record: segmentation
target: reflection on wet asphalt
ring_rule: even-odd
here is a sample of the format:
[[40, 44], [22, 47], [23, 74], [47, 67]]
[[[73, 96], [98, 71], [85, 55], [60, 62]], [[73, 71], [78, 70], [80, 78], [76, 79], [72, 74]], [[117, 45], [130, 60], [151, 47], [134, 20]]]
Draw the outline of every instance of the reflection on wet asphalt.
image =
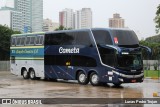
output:
[[[123, 84], [119, 87], [115, 87], [111, 84], [104, 84], [100, 86], [95, 87], [90, 85], [79, 85], [77, 82], [73, 81], [68, 81], [70, 82], [64, 81], [54, 82], [50, 81], [36, 80], [25, 80], [21, 77], [16, 77], [18, 76], [13, 75], [9, 72], [0, 72], [0, 97], [3, 98], [153, 98], [153, 93], [156, 92], [160, 91], [160, 80], [151, 80], [147, 79], [142, 83], [127, 84]], [[129, 107], [125, 105], [114, 106], [116, 105], [108, 104], [110, 105], [90, 105], [91, 107], [95, 106], [95, 107], [99, 106], [104, 107], [113, 107], [111, 106], [119, 107], [124, 106]], [[57, 107], [61, 107], [64, 106], [64, 105], [57, 105]], [[85, 105], [81, 104], [83, 105], [79, 105], [77, 106], [82, 107]], [[142, 106], [144, 105], [137, 105], [137, 107]], [[65, 105], [66, 106], [71, 107], [69, 105]], [[45, 105], [48, 106], [52, 106], [50, 105]], [[151, 105], [154, 106], [158, 106], [156, 105]], [[73, 105], [71, 106], [75, 106], [77, 105]]]

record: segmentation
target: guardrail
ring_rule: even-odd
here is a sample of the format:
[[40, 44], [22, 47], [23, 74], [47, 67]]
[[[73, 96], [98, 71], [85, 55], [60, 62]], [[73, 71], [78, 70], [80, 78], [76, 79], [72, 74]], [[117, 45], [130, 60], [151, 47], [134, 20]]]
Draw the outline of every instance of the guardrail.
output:
[[10, 69], [10, 62], [8, 61], [0, 61], [0, 71], [9, 71]]

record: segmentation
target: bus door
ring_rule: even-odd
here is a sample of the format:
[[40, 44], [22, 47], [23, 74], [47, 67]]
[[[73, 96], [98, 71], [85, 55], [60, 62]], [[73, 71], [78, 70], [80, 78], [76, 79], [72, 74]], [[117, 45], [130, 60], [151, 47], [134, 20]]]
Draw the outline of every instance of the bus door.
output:
[[11, 63], [10, 61], [11, 67], [11, 73], [18, 75], [17, 64], [16, 63], [15, 56], [11, 56]]

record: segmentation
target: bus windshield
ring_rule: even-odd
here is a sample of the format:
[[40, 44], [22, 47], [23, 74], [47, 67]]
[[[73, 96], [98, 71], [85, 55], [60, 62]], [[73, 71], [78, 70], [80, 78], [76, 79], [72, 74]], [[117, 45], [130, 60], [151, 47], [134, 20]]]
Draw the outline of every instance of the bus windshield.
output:
[[117, 67], [121, 69], [128, 70], [134, 70], [141, 69], [143, 65], [142, 64], [141, 54], [130, 54], [126, 55], [119, 55], [117, 56], [118, 62]]
[[112, 34], [115, 44], [119, 46], [125, 46], [134, 45], [138, 45], [139, 43], [137, 36], [134, 32], [135, 31], [123, 30], [112, 30], [112, 32], [111, 30]]
[[[139, 46], [138, 43], [139, 45], [139, 41], [136, 34], [135, 35], [134, 31], [128, 30], [121, 30], [114, 29], [110, 30], [110, 34], [109, 31], [105, 30], [92, 30], [93, 34], [97, 44], [103, 44], [103, 45], [105, 44], [112, 45], [114, 44], [120, 47], [125, 47], [129, 46], [130, 47], [137, 46], [135, 47]], [[113, 43], [112, 41], [113, 39]]]

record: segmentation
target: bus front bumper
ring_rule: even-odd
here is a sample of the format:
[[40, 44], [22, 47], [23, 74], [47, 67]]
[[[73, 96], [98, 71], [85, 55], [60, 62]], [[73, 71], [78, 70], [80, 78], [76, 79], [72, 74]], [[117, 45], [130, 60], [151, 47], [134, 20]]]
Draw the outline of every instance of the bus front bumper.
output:
[[136, 75], [128, 75], [117, 72], [116, 71], [112, 71], [117, 78], [117, 80], [115, 80], [117, 84], [118, 83], [132, 83], [143, 82], [144, 78], [144, 74], [142, 71], [140, 74]]

